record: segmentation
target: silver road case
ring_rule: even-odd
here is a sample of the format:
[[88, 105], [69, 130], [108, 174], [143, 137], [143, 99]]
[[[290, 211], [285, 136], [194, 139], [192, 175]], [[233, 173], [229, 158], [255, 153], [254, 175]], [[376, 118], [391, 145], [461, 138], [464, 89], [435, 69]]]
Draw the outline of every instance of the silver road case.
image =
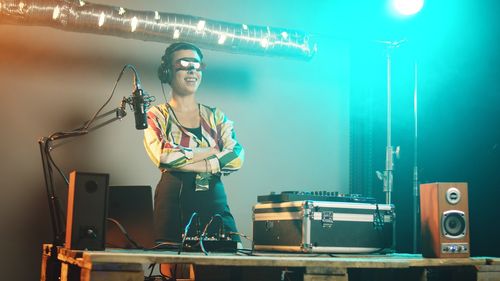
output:
[[259, 203], [254, 206], [253, 213], [253, 234], [254, 250], [312, 253], [368, 253], [380, 251], [391, 251], [394, 247], [394, 228], [395, 214], [393, 205], [383, 204], [340, 202], [314, 201], [305, 200], [279, 203]]

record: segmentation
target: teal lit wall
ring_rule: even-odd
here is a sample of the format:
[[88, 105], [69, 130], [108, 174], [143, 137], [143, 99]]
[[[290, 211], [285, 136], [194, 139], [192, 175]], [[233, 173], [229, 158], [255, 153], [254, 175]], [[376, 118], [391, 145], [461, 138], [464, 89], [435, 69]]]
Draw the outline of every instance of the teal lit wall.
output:
[[[407, 40], [391, 51], [392, 127], [392, 145], [401, 147], [400, 158], [395, 160], [393, 202], [396, 206], [398, 215], [397, 238], [397, 251], [413, 252], [412, 212], [412, 201], [415, 134], [414, 117], [414, 104], [415, 62], [418, 66], [418, 167], [419, 183], [433, 182], [460, 181], [469, 183], [471, 250], [473, 255], [499, 255], [499, 248], [490, 246], [498, 230], [495, 215], [498, 211], [497, 199], [500, 195], [500, 152], [498, 146], [500, 142], [500, 87], [498, 82], [500, 62], [498, 53], [499, 39], [499, 26], [496, 18], [500, 5], [494, 1], [427, 1], [421, 12], [410, 18], [392, 17], [374, 3], [372, 8], [363, 11], [363, 16], [352, 20], [357, 31], [352, 34], [351, 63], [351, 164], [350, 175], [351, 189], [358, 193], [371, 194], [383, 201], [382, 182], [377, 179], [374, 171], [383, 171], [385, 166], [387, 90], [386, 46], [372, 41], [383, 40]], [[363, 21], [373, 21], [372, 25], [363, 27]]]

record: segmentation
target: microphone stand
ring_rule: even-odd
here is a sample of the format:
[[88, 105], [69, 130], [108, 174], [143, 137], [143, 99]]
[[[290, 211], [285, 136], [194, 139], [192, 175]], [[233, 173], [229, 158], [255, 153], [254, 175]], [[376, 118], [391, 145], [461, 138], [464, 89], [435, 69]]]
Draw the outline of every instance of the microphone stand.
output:
[[[53, 235], [51, 251], [46, 266], [46, 280], [52, 281], [56, 281], [60, 279], [61, 265], [57, 258], [58, 252], [58, 247], [64, 246], [65, 232], [64, 213], [59, 200], [56, 194], [53, 173], [53, 165], [55, 167], [49, 151], [65, 143], [60, 143], [57, 145], [52, 145], [54, 141], [83, 135], [102, 127], [115, 121], [123, 119], [126, 115], [125, 108], [125, 104], [128, 103], [126, 97], [122, 101], [121, 106], [105, 113], [99, 115], [92, 119], [85, 122], [83, 126], [67, 133], [55, 133], [48, 137], [43, 137], [38, 140], [41, 155], [44, 177], [45, 185], [49, 207], [50, 217]], [[89, 122], [101, 119], [114, 113], [114, 117], [104, 122], [86, 129], [85, 128]]]

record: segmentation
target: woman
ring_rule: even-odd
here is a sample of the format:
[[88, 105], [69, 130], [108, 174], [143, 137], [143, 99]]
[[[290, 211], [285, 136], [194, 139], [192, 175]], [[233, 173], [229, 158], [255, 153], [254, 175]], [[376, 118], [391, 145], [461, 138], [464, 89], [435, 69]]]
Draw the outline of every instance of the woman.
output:
[[185, 228], [192, 217], [194, 218], [187, 236], [200, 236], [209, 222], [212, 222], [205, 233], [206, 237], [230, 234], [233, 240], [240, 241], [239, 235], [234, 235], [237, 231], [234, 219], [227, 204], [224, 187], [220, 179], [221, 175], [226, 175], [241, 168], [244, 157], [244, 150], [236, 139], [233, 124], [219, 109], [200, 104], [196, 100], [196, 92], [202, 80], [203, 62], [203, 55], [200, 49], [192, 44], [182, 42], [170, 45], [165, 51], [157, 74], [162, 84], [168, 83], [171, 87], [171, 97], [170, 102], [152, 107], [148, 112], [148, 127], [145, 131], [144, 144], [149, 157], [163, 174], [155, 190], [154, 213], [155, 231], [157, 242], [180, 242]]

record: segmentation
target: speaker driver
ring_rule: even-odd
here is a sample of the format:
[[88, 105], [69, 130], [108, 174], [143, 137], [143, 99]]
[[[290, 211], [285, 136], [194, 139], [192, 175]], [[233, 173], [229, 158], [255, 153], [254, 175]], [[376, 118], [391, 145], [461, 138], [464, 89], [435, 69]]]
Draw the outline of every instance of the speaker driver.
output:
[[455, 187], [450, 187], [446, 192], [446, 199], [449, 204], [455, 205], [460, 202], [461, 198], [461, 193], [459, 189]]
[[465, 213], [460, 211], [453, 210], [447, 211], [443, 213], [442, 220], [442, 230], [445, 237], [452, 238], [461, 238], [465, 236], [466, 226]]

